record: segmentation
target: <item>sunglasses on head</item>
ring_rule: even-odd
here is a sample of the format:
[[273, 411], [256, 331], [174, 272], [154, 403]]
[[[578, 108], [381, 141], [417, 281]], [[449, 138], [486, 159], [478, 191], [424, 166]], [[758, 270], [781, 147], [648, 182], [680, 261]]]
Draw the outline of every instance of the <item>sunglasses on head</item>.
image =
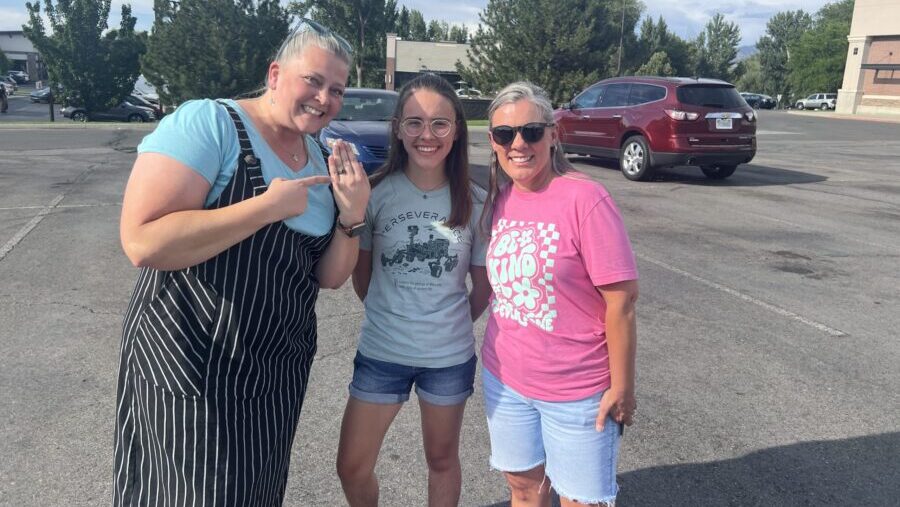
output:
[[282, 44], [277, 53], [275, 59], [279, 60], [288, 43], [297, 35], [308, 31], [311, 31], [322, 37], [331, 37], [335, 39], [344, 51], [345, 50], [349, 55], [353, 55], [353, 47], [347, 40], [330, 29], [319, 23], [303, 16]]
[[538, 142], [543, 138], [546, 128], [554, 126], [554, 123], [533, 122], [528, 124], [512, 127], [514, 126], [501, 125], [492, 127], [489, 131], [494, 142], [500, 145], [507, 145], [513, 142], [517, 133], [521, 134], [522, 138], [525, 142], [530, 144]]
[[427, 122], [420, 118], [408, 118], [401, 121], [399, 125], [402, 131], [408, 136], [413, 137], [417, 137], [423, 134], [427, 124], [427, 126], [435, 137], [442, 138], [450, 134], [454, 123], [450, 120], [445, 118], [437, 118]]

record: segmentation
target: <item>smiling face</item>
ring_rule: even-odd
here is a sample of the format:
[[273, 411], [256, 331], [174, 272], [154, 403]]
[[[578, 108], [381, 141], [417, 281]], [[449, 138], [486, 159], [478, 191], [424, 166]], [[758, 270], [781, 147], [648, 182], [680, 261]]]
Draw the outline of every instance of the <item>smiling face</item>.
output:
[[342, 106], [344, 89], [349, 76], [349, 65], [329, 51], [314, 45], [309, 45], [295, 58], [290, 58], [282, 62], [274, 62], [270, 65], [268, 77], [271, 97], [275, 102], [272, 106], [272, 116], [277, 123], [285, 127], [293, 127], [304, 133], [316, 132], [327, 125], [337, 114]]
[[[452, 148], [457, 135], [456, 115], [453, 106], [450, 101], [437, 92], [427, 89], [419, 89], [411, 94], [403, 107], [401, 118], [395, 128], [397, 137], [402, 143], [408, 157], [408, 170], [444, 171], [446, 159]], [[431, 128], [431, 122], [437, 119], [443, 119], [451, 122], [450, 133], [443, 137], [435, 136]], [[417, 119], [423, 121], [424, 127], [419, 135], [412, 136], [405, 132], [402, 123], [409, 119]]]
[[[552, 178], [554, 174], [551, 168], [551, 148], [556, 142], [557, 136], [556, 127], [546, 127], [542, 138], [534, 143], [526, 143], [518, 131], [512, 142], [505, 145], [497, 144], [491, 136], [491, 144], [496, 154], [500, 166], [518, 189], [528, 191], [541, 190]], [[495, 110], [490, 120], [491, 127], [504, 126], [516, 127], [532, 123], [542, 123], [546, 121], [543, 117], [539, 108], [529, 100], [524, 99], [502, 105]]]

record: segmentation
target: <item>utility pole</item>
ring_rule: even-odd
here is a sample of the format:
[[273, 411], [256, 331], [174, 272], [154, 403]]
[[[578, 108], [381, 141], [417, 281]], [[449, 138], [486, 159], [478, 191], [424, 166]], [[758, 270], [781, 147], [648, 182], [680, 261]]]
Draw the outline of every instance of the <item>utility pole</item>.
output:
[[620, 39], [618, 55], [617, 70], [617, 76], [621, 76], [621, 65], [623, 50], [624, 26], [626, 0], [622, 0], [621, 18], [620, 33]]

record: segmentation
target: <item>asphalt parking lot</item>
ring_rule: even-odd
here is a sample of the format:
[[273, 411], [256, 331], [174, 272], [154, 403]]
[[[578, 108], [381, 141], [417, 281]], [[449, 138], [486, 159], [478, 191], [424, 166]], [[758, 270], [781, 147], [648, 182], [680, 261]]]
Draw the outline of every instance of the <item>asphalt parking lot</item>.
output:
[[[623, 212], [639, 261], [642, 294], [639, 302], [638, 411], [635, 425], [626, 430], [619, 467], [620, 506], [786, 506], [832, 504], [897, 506], [900, 494], [900, 124], [834, 119], [820, 115], [761, 111], [758, 157], [727, 180], [713, 183], [692, 167], [664, 170], [650, 183], [629, 182], [611, 164], [572, 157], [578, 168], [605, 184]], [[0, 420], [0, 506], [108, 505], [110, 497], [115, 378], [121, 321], [137, 272], [121, 252], [116, 231], [121, 196], [137, 143], [154, 125], [89, 125], [62, 129], [0, 128]], [[362, 308], [349, 286], [322, 292], [319, 304], [319, 349], [294, 448], [286, 505], [340, 505], [344, 503], [333, 465]], [[418, 436], [418, 409], [405, 407], [386, 439], [379, 465], [382, 505], [426, 505], [425, 465]], [[463, 434], [463, 506], [503, 506], [508, 496], [502, 477], [488, 468], [488, 442], [479, 390], [468, 405]], [[488, 148], [484, 129], [473, 129], [471, 155], [473, 164], [486, 164]]]

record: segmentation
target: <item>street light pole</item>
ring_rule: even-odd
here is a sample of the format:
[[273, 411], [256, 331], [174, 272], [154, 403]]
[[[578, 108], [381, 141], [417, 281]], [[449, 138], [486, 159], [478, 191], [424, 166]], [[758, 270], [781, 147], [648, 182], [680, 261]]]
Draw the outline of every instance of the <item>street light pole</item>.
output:
[[624, 26], [626, 0], [622, 0], [621, 18], [620, 33], [620, 39], [618, 55], [617, 70], [617, 76], [621, 76], [621, 65], [623, 50]]

